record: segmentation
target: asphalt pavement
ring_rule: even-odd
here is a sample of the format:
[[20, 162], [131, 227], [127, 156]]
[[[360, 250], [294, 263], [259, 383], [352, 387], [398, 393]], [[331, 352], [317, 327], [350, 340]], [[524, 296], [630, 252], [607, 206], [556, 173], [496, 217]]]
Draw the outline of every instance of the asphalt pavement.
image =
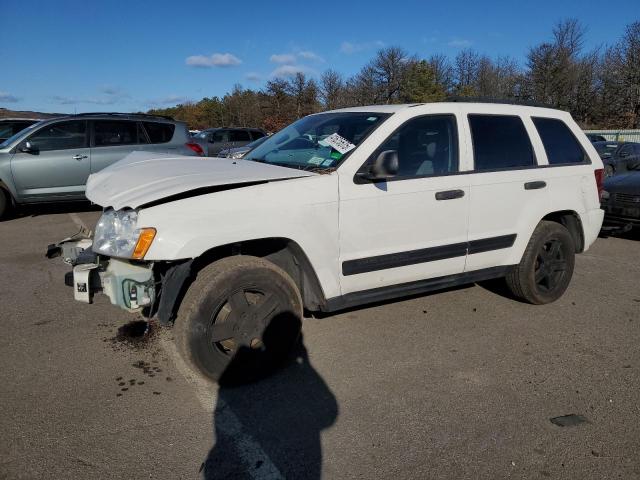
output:
[[62, 279], [69, 268], [58, 259], [45, 259], [46, 245], [76, 232], [79, 222], [93, 227], [100, 213], [84, 205], [29, 208], [13, 219], [0, 223], [0, 316], [3, 328], [0, 340], [0, 479], [128, 478], [347, 479], [577, 478], [581, 479], [640, 478], [640, 234], [598, 239], [590, 251], [577, 257], [574, 277], [568, 292], [554, 304], [534, 307], [508, 298], [498, 282], [470, 286], [305, 320], [302, 346], [291, 364], [266, 380], [245, 387], [221, 388], [204, 381], [181, 361], [173, 346], [171, 329], [152, 325], [146, 334], [139, 318], [111, 306], [107, 298], [99, 295], [93, 305], [78, 304]]

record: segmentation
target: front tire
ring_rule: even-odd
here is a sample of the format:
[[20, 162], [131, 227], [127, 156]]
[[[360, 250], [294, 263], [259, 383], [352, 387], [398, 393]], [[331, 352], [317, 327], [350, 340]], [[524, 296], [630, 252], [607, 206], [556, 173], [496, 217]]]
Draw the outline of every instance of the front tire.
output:
[[300, 294], [296, 285], [287, 273], [272, 263], [257, 257], [245, 256], [235, 256], [222, 259], [203, 268], [189, 288], [181, 304], [175, 324], [175, 341], [181, 356], [193, 367], [209, 378], [222, 384], [237, 384], [253, 381], [269, 374], [288, 358], [300, 335], [303, 308]]
[[564, 226], [556, 222], [542, 221], [536, 228], [530, 240], [520, 263], [506, 276], [506, 283], [512, 293], [519, 298], [533, 304], [545, 304], [553, 302], [562, 296], [566, 290], [572, 277], [575, 261], [575, 246], [572, 236]]

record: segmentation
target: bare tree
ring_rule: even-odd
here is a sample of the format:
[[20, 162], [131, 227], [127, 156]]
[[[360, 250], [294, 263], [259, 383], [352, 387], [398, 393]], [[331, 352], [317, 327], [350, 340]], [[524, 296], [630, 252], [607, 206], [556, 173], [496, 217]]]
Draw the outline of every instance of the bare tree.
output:
[[344, 81], [340, 73], [330, 69], [323, 73], [320, 79], [320, 98], [325, 108], [331, 110], [342, 106], [344, 101], [344, 87], [345, 89]]
[[370, 64], [371, 72], [379, 91], [379, 100], [385, 103], [392, 103], [397, 100], [406, 74], [409, 61], [411, 60], [406, 52], [401, 47], [388, 47], [378, 51], [376, 56]]
[[454, 64], [455, 90], [458, 95], [471, 96], [476, 95], [475, 86], [477, 82], [478, 72], [480, 65], [480, 57], [477, 52], [471, 49], [464, 49], [455, 57]]

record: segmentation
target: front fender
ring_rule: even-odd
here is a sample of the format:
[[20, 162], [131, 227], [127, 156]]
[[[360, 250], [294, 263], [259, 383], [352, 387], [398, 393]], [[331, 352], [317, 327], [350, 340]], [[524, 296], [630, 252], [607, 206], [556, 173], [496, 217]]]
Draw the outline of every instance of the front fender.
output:
[[156, 227], [157, 233], [153, 243], [145, 257], [147, 261], [171, 261], [197, 258], [214, 247], [268, 238], [286, 238], [298, 244], [306, 254], [317, 275], [327, 297], [339, 294], [338, 255], [338, 202], [337, 175], [319, 175], [294, 180], [274, 182], [188, 198], [144, 209], [139, 212], [138, 227]]

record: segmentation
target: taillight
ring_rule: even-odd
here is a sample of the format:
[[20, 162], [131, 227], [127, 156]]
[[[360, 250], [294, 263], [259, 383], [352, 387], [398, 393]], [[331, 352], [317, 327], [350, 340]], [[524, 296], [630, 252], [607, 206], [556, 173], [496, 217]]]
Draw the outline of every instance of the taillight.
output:
[[200, 145], [196, 143], [186, 143], [185, 145], [193, 151], [197, 153], [198, 155], [203, 156], [204, 156], [204, 151]]
[[594, 171], [595, 179], [598, 192], [598, 196], [600, 200], [602, 197], [602, 193], [604, 189], [603, 180], [604, 182], [604, 169], [597, 169], [595, 170]]

